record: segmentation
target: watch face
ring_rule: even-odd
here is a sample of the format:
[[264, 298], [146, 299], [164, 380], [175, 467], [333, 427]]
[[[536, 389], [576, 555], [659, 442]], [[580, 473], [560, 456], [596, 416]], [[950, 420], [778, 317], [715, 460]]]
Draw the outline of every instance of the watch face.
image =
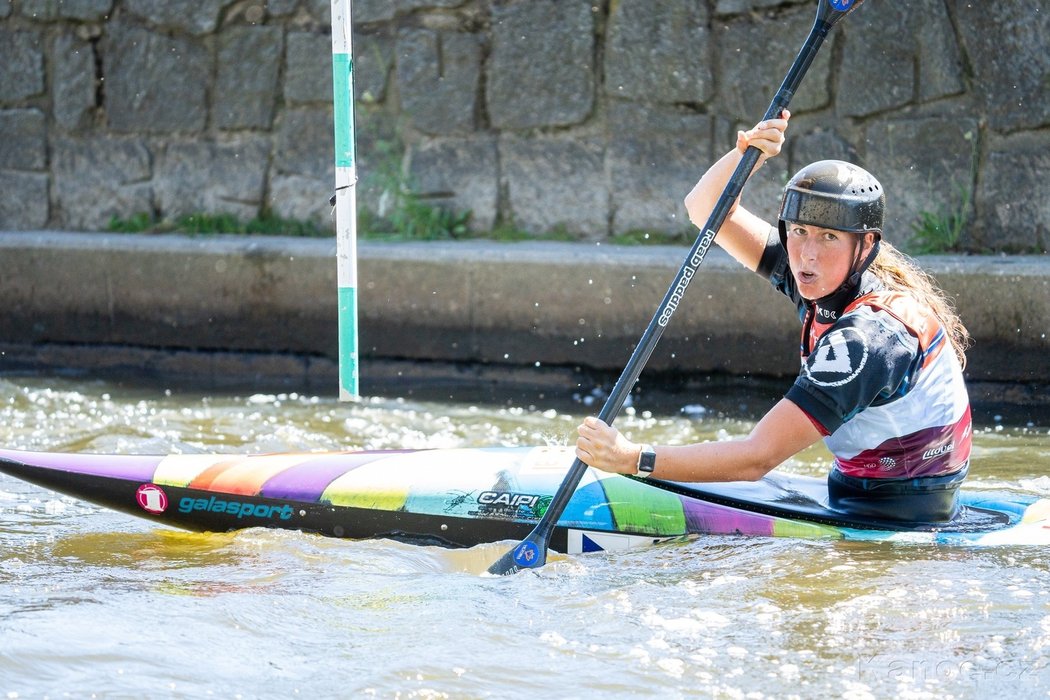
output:
[[640, 454], [638, 470], [640, 472], [650, 473], [654, 471], [656, 457], [655, 452], [650, 449], [648, 450], [643, 450]]

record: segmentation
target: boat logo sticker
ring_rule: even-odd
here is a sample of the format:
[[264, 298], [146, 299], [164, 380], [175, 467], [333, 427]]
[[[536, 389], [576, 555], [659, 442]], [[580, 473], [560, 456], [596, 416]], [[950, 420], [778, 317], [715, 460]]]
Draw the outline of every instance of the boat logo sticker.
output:
[[848, 327], [831, 331], [821, 338], [810, 360], [804, 367], [806, 377], [816, 385], [832, 387], [841, 386], [848, 383], [857, 377], [867, 362], [869, 352], [865, 336], [856, 329]]
[[168, 498], [164, 491], [159, 487], [153, 484], [143, 484], [136, 490], [136, 499], [138, 504], [146, 511], [153, 514], [159, 514], [165, 512], [168, 506]]
[[551, 501], [552, 497], [543, 495], [500, 491], [483, 491], [476, 497], [475, 501], [478, 505], [477, 509], [470, 510], [469, 514], [473, 516], [510, 519], [538, 519], [544, 514]]

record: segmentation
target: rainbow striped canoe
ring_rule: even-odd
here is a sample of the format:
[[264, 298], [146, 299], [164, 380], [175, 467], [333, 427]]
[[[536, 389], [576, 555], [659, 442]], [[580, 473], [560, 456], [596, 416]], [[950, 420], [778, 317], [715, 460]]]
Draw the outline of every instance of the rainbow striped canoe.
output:
[[[225, 531], [253, 527], [285, 528], [349, 538], [384, 538], [457, 547], [524, 538], [541, 517], [573, 459], [571, 448], [561, 447], [510, 448], [246, 455], [206, 454], [151, 456], [48, 453], [0, 450], [0, 471], [46, 488], [170, 526], [197, 531]], [[569, 553], [634, 548], [666, 540], [708, 534], [921, 542], [959, 545], [1050, 544], [1050, 501], [1026, 494], [963, 490], [961, 515], [949, 524], [908, 527], [829, 510], [824, 480], [774, 473], [760, 482], [703, 485], [632, 479], [589, 469], [560, 519], [550, 544], [554, 550]]]

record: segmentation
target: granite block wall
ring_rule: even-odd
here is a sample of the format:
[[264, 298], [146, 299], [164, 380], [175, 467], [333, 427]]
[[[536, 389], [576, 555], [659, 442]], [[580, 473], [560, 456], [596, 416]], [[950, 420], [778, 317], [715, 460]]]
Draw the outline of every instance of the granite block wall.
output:
[[[689, 229], [681, 200], [708, 163], [730, 147], [735, 130], [759, 119], [813, 22], [815, 0], [356, 0], [354, 4], [360, 207], [382, 212], [390, 187], [406, 186], [434, 205], [472, 212], [470, 226], [480, 232], [503, 224], [537, 234], [556, 230], [595, 241], [635, 229], [677, 233]], [[0, 0], [0, 230], [103, 230], [111, 219], [144, 212], [163, 219], [196, 212], [231, 213], [246, 219], [266, 210], [285, 217], [331, 223], [332, 151], [330, 8], [328, 0]], [[762, 170], [744, 192], [747, 204], [767, 216], [776, 215], [780, 188], [791, 172], [818, 157], [851, 158], [876, 173], [888, 191], [890, 239], [906, 240], [920, 212], [966, 212], [965, 248], [1046, 253], [1050, 236], [1050, 58], [1050, 12], [1043, 4], [1012, 0], [870, 0], [833, 32], [791, 105], [794, 115], [787, 153]]]

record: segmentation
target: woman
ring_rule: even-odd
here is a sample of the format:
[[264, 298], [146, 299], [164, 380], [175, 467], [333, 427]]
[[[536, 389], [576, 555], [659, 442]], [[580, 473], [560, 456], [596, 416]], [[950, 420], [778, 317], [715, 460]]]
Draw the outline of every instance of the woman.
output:
[[[578, 428], [577, 455], [585, 464], [610, 472], [677, 481], [754, 481], [797, 453], [822, 439], [835, 458], [828, 482], [830, 507], [860, 515], [916, 523], [949, 521], [957, 507], [957, 490], [968, 469], [971, 439], [970, 408], [962, 374], [969, 335], [945, 297], [926, 274], [882, 238], [884, 194], [876, 179], [859, 167], [840, 161], [819, 161], [800, 170], [786, 187], [776, 228], [736, 203], [716, 237], [718, 244], [796, 303], [802, 323], [802, 368], [793, 386], [744, 439], [684, 445], [638, 445], [596, 417], [587, 418]], [[737, 135], [737, 145], [706, 172], [684, 201], [692, 221], [702, 227], [745, 150], [752, 145], [762, 151], [758, 166], [781, 151], [790, 114], [786, 110], [780, 119], [767, 120]]]

